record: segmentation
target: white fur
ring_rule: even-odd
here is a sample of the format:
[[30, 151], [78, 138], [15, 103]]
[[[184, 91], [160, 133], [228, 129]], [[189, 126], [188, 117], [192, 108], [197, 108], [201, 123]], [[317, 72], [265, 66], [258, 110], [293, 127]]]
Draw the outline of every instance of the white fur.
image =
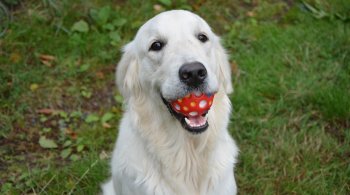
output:
[[[118, 65], [116, 74], [118, 87], [125, 99], [126, 109], [120, 124], [118, 137], [112, 158], [111, 166], [112, 177], [103, 187], [103, 194], [134, 195], [217, 195], [236, 194], [237, 190], [233, 170], [238, 153], [238, 149], [227, 131], [231, 106], [227, 94], [232, 92], [230, 69], [226, 55], [218, 37], [213, 33], [208, 25], [202, 18], [188, 11], [174, 10], [161, 13], [150, 20], [141, 27], [133, 41], [125, 46], [122, 58]], [[217, 92], [212, 106], [208, 114], [209, 129], [200, 134], [193, 134], [185, 130], [178, 121], [170, 114], [161, 98], [161, 94], [167, 99], [175, 99], [187, 93], [178, 77], [178, 72], [181, 65], [193, 61], [201, 62], [207, 70], [208, 74], [206, 90]], [[148, 50], [154, 40], [162, 40], [167, 43], [162, 50], [157, 52]], [[205, 33], [210, 40], [202, 44], [197, 38], [198, 33]]]

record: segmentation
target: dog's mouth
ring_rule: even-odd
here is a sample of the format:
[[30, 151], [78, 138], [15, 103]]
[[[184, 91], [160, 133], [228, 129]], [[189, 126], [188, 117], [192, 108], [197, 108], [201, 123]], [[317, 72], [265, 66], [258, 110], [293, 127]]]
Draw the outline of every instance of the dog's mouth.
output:
[[161, 96], [164, 103], [167, 107], [170, 113], [180, 122], [184, 129], [192, 133], [197, 134], [204, 132], [209, 127], [208, 118], [208, 112], [212, 104], [213, 99], [214, 95], [207, 95], [200, 93], [193, 93], [187, 95], [184, 97], [174, 100], [167, 100], [162, 96]]

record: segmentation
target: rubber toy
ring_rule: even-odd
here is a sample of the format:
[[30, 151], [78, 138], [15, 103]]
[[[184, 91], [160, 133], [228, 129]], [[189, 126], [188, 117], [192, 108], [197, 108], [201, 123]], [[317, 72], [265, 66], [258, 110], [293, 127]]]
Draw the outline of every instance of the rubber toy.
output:
[[182, 98], [176, 100], [171, 102], [171, 104], [173, 108], [176, 112], [180, 113], [188, 117], [193, 117], [200, 116], [207, 113], [210, 108], [212, 105], [214, 97], [214, 95], [208, 96], [202, 93], [191, 93]]

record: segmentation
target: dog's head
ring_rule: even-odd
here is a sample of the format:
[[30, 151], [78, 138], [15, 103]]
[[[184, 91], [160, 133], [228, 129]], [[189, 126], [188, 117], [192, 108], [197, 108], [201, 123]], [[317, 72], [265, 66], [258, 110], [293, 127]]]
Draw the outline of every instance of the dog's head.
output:
[[205, 131], [208, 126], [206, 114], [189, 117], [177, 111], [171, 104], [174, 100], [180, 99], [190, 94], [204, 94], [210, 96], [222, 90], [226, 93], [232, 92], [231, 77], [230, 67], [224, 50], [220, 43], [220, 39], [212, 32], [208, 24], [200, 17], [190, 12], [181, 10], [174, 10], [161, 13], [148, 21], [138, 31], [133, 41], [128, 44], [124, 47], [124, 53], [117, 67], [117, 84], [120, 91], [126, 100], [134, 97], [147, 96], [148, 92], [159, 94], [152, 101], [161, 101], [167, 106], [169, 111], [182, 125], [187, 130], [194, 133], [199, 133]]

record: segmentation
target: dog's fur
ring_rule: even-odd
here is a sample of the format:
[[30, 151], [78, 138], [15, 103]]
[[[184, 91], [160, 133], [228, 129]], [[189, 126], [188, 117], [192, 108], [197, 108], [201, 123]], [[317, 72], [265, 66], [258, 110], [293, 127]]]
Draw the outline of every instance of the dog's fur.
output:
[[[111, 165], [112, 179], [102, 186], [104, 194], [132, 195], [217, 195], [236, 194], [237, 190], [233, 170], [237, 155], [238, 149], [227, 131], [231, 106], [230, 101], [227, 95], [232, 92], [230, 68], [227, 57], [218, 37], [213, 33], [207, 23], [200, 17], [190, 12], [181, 10], [174, 10], [161, 13], [150, 20], [141, 27], [133, 41], [125, 46], [122, 58], [118, 65], [116, 74], [118, 87], [125, 100], [126, 109], [120, 124], [118, 139], [113, 153]], [[201, 62], [207, 70], [207, 79], [203, 92], [216, 92], [213, 104], [208, 114], [209, 129], [201, 133], [195, 134], [185, 130], [170, 112], [162, 101], [161, 95], [168, 100], [176, 99], [190, 92], [179, 79], [179, 69], [182, 64], [194, 61]], [[166, 44], [161, 51], [150, 51], [150, 45], [156, 40], [163, 40]], [[204, 43], [198, 40], [198, 33], [204, 33], [209, 40]]]

